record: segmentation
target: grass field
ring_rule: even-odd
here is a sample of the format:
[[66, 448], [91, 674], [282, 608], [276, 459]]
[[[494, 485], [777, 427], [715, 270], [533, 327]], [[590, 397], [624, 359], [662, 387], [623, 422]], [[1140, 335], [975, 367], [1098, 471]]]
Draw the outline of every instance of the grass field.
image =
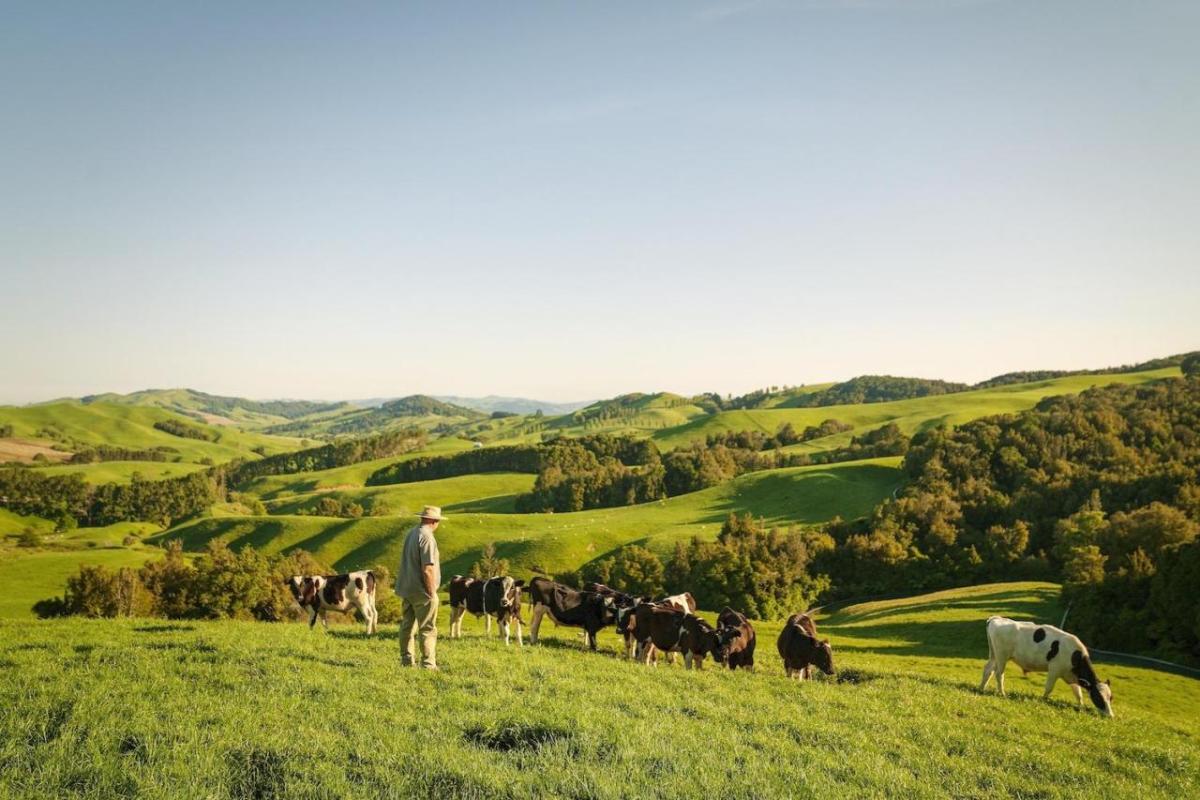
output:
[[[552, 571], [572, 569], [625, 544], [640, 542], [667, 556], [676, 541], [695, 535], [712, 539], [730, 513], [751, 513], [771, 524], [815, 524], [839, 516], [850, 519], [867, 513], [900, 484], [899, 458], [890, 458], [747, 474], [720, 486], [654, 503], [565, 514], [454, 513], [439, 529], [438, 537], [446, 574], [468, 570], [486, 543], [495, 541], [499, 555], [510, 559], [515, 569], [523, 571], [535, 564]], [[204, 518], [186, 523], [157, 536], [158, 541], [180, 538], [188, 549], [201, 549], [212, 537], [225, 537], [235, 545], [250, 544], [269, 553], [301, 547], [339, 568], [356, 568], [377, 563], [391, 563], [398, 558], [400, 537], [407, 529], [409, 519], [387, 518], [342, 519], [302, 516]], [[414, 495], [413, 501], [440, 504], [441, 497], [434, 493], [422, 501]]]
[[349, 487], [342, 489], [318, 491], [294, 495], [281, 499], [268, 501], [267, 506], [271, 514], [295, 514], [302, 510], [311, 511], [322, 497], [329, 497], [345, 502], [357, 502], [369, 508], [383, 503], [392, 515], [411, 515], [419, 512], [432, 496], [438, 498], [444, 511], [448, 513], [513, 513], [516, 496], [532, 489], [536, 476], [522, 473], [479, 473], [444, 479], [364, 488]]
[[129, 483], [136, 472], [145, 480], [161, 480], [188, 474], [205, 469], [204, 465], [189, 463], [140, 461], [109, 461], [88, 464], [62, 465], [38, 468], [39, 473], [49, 475], [80, 474], [88, 482], [93, 484], [112, 483]]
[[849, 443], [851, 437], [893, 421], [907, 434], [942, 424], [955, 425], [992, 414], [1014, 413], [1031, 408], [1047, 396], [1078, 393], [1094, 386], [1114, 384], [1135, 384], [1180, 374], [1177, 367], [1159, 370], [1124, 374], [1076, 376], [967, 392], [878, 403], [830, 406], [814, 408], [782, 408], [730, 411], [696, 418], [684, 425], [655, 432], [652, 437], [661, 448], [670, 449], [725, 431], [757, 430], [773, 435], [784, 423], [790, 423], [799, 431], [832, 418], [853, 425], [855, 430], [787, 448], [800, 452], [832, 449]]
[[[103, 444], [140, 449], [148, 449], [161, 446], [174, 448], [182, 461], [195, 462], [206, 457], [220, 464], [236, 458], [255, 458], [252, 448], [261, 447], [269, 454], [297, 449], [301, 446], [298, 439], [242, 431], [230, 426], [207, 426], [195, 420], [157, 407], [98, 403], [84, 405], [77, 402], [57, 402], [25, 407], [0, 406], [0, 425], [12, 424], [15, 437], [33, 438], [51, 444], [55, 437], [91, 445]], [[207, 441], [175, 436], [153, 428], [154, 422], [173, 420], [203, 428], [218, 437], [219, 441]]]
[[124, 566], [139, 567], [149, 559], [162, 557], [162, 550], [152, 547], [85, 547], [88, 540], [109, 544], [115, 539], [118, 543], [129, 530], [123, 528], [119, 530], [97, 529], [84, 529], [76, 534], [78, 538], [64, 542], [65, 549], [48, 549], [28, 551], [22, 548], [0, 547], [0, 584], [6, 588], [0, 594], [0, 619], [11, 618], [33, 617], [32, 606], [36, 601], [63, 595], [67, 578], [77, 573], [81, 565], [100, 565], [116, 569]]
[[601, 653], [584, 652], [575, 632], [546, 624], [540, 646], [506, 647], [468, 622], [463, 640], [439, 640], [440, 673], [399, 669], [394, 625], [368, 640], [359, 627], [336, 626], [327, 635], [298, 624], [132, 621], [0, 621], [0, 796], [22, 800], [65, 796], [173, 798], [624, 798], [1096, 797], [1177, 798], [1195, 796], [1200, 775], [1200, 682], [1137, 668], [1101, 665], [1100, 674], [1114, 681], [1116, 719], [1076, 709], [1068, 688], [1060, 685], [1050, 703], [1040, 701], [1041, 679], [1009, 669], [1009, 698], [975, 691], [986, 652], [982, 621], [992, 613], [1047, 620], [1056, 617], [1055, 587], [1045, 584], [1006, 584], [848, 609], [818, 623], [833, 642], [840, 677], [801, 683], [786, 680], [773, 647], [777, 626], [760, 624], [756, 673], [645, 667], [617, 658], [615, 633], [601, 633]]

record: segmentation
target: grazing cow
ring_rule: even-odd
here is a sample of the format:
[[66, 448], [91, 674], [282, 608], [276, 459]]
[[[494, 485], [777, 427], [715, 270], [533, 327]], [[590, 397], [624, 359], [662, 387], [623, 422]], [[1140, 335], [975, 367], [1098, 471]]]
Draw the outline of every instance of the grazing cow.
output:
[[529, 593], [532, 616], [530, 627], [531, 643], [537, 643], [542, 617], [548, 613], [557, 624], [572, 627], [580, 627], [585, 631], [589, 647], [593, 650], [597, 649], [596, 636], [599, 630], [615, 622], [617, 601], [612, 597], [593, 592], [579, 591], [538, 575], [529, 582]]
[[627, 627], [629, 638], [637, 643], [639, 660], [648, 665], [656, 651], [666, 652], [671, 660], [676, 652], [683, 652], [686, 669], [701, 669], [705, 655], [711, 653], [717, 658], [718, 642], [717, 631], [705, 621], [694, 615], [660, 603], [641, 603], [631, 616]]
[[372, 571], [358, 571], [346, 574], [322, 576], [292, 576], [284, 580], [300, 607], [310, 612], [310, 629], [314, 626], [319, 613], [324, 628], [328, 630], [327, 613], [329, 609], [344, 612], [357, 607], [366, 621], [368, 635], [376, 632], [378, 615], [375, 604], [376, 577]]
[[739, 667], [747, 668], [753, 671], [756, 637], [753, 627], [743, 614], [726, 606], [718, 616], [717, 634], [717, 646], [714, 652], [714, 659], [733, 670]]
[[1049, 625], [1016, 621], [998, 616], [988, 618], [986, 625], [989, 653], [989, 659], [984, 668], [980, 691], [984, 690], [994, 673], [1000, 694], [1004, 695], [1004, 670], [1009, 660], [1015, 661], [1024, 672], [1048, 672], [1043, 699], [1048, 699], [1056, 682], [1061, 679], [1071, 686], [1078, 703], [1082, 706], [1082, 689], [1086, 689], [1092, 702], [1104, 716], [1113, 717], [1111, 685], [1109, 681], [1101, 682], [1096, 675], [1086, 647], [1076, 636]]
[[462, 631], [462, 619], [468, 611], [477, 617], [484, 616], [487, 636], [491, 634], [491, 618], [495, 616], [500, 627], [503, 631], [506, 645], [510, 643], [510, 624], [515, 620], [518, 644], [523, 645], [520, 611], [521, 593], [524, 582], [507, 576], [495, 577], [484, 580], [455, 575], [450, 582], [449, 589], [451, 612], [450, 638], [460, 638]]
[[777, 648], [784, 663], [786, 676], [803, 680], [811, 678], [811, 668], [814, 664], [826, 674], [831, 675], [835, 673], [832, 650], [828, 640], [817, 640], [815, 632], [815, 625], [808, 615], [798, 613], [791, 616], [783, 628], [777, 641]]

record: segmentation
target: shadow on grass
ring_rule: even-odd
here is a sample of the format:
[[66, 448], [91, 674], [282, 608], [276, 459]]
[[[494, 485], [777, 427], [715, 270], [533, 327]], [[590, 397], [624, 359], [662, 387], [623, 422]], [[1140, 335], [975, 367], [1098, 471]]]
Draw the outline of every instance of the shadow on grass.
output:
[[954, 599], [938, 602], [915, 597], [912, 602], [891, 605], [877, 610], [859, 613], [848, 613], [849, 609], [844, 609], [831, 615], [826, 624], [831, 627], [839, 625], [855, 624], [874, 619], [913, 613], [928, 613], [956, 609], [981, 609], [983, 621], [989, 616], [998, 615], [1047, 620], [1058, 616], [1060, 612], [1056, 590], [1046, 588], [1042, 589], [1019, 589], [999, 591], [974, 596], [970, 598]]
[[155, 625], [147, 625], [137, 626], [132, 629], [136, 632], [143, 633], [157, 633], [180, 632], [195, 631], [194, 625], [174, 624], [157, 624]]

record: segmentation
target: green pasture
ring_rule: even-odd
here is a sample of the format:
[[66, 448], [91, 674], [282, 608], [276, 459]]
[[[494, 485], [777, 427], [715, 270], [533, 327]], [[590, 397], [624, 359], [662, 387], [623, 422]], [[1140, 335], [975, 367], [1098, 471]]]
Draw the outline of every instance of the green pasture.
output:
[[446, 513], [512, 513], [517, 495], [530, 492], [537, 476], [521, 473], [479, 473], [443, 479], [373, 487], [323, 490], [289, 496], [285, 498], [266, 502], [271, 514], [295, 514], [301, 511], [311, 512], [324, 496], [343, 502], [358, 502], [370, 511], [382, 505], [388, 515], [411, 516], [431, 502], [428, 498], [437, 498]]
[[141, 461], [110, 461], [85, 464], [70, 464], [36, 468], [40, 474], [53, 475], [80, 474], [87, 482], [92, 484], [115, 483], [125, 484], [131, 482], [133, 475], [138, 473], [144, 480], [160, 480], [177, 477], [206, 469], [204, 465], [188, 463]]
[[0, 621], [0, 796], [17, 800], [52, 797], [233, 798], [794, 798], [1178, 798], [1195, 796], [1200, 775], [1200, 681], [1133, 667], [1098, 665], [1114, 684], [1116, 719], [1077, 709], [1068, 688], [1060, 685], [1049, 703], [1040, 699], [1042, 679], [1009, 669], [1009, 697], [975, 690], [986, 651], [983, 620], [992, 613], [1052, 621], [1057, 613], [1055, 586], [1043, 584], [1003, 584], [845, 610], [817, 622], [834, 645], [838, 675], [803, 683], [785, 679], [774, 645], [777, 625], [760, 624], [755, 672], [641, 666], [618, 657], [616, 634], [602, 631], [600, 653], [586, 652], [576, 631], [545, 625], [539, 646], [505, 646], [470, 617], [462, 639], [449, 641], [443, 605], [438, 673], [399, 668], [394, 624], [369, 639], [357, 625], [335, 625], [328, 634], [299, 624], [146, 620]]
[[[730, 513], [750, 513], [770, 524], [814, 525], [836, 517], [853, 518], [866, 514], [902, 482], [898, 458], [891, 458], [751, 473], [710, 489], [642, 505], [557, 514], [452, 513], [437, 533], [447, 574], [468, 570], [485, 544], [495, 542], [500, 556], [510, 559], [519, 575], [536, 565], [551, 571], [572, 569], [623, 545], [637, 542], [668, 556], [675, 542], [695, 536], [713, 539]], [[300, 547], [343, 569], [397, 561], [401, 537], [410, 521], [385, 517], [350, 519], [275, 515], [268, 517], [205, 518], [185, 523], [152, 538], [158, 541], [181, 539], [186, 549], [202, 549], [211, 538], [224, 537], [235, 546], [248, 544], [271, 553]], [[437, 494], [424, 493], [417, 502], [448, 506]]]
[[32, 605], [39, 600], [60, 596], [64, 593], [67, 578], [77, 573], [81, 565], [100, 565], [115, 569], [128, 566], [139, 567], [149, 559], [162, 557], [161, 549], [150, 547], [99, 546], [92, 548], [85, 547], [88, 541], [103, 542], [120, 541], [128, 533], [103, 529], [80, 529], [75, 539], [62, 540], [61, 548], [28, 550], [24, 548], [0, 546], [0, 585], [5, 588], [0, 594], [0, 619], [9, 618], [33, 617]]
[[[139, 449], [170, 447], [183, 462], [196, 462], [206, 457], [219, 464], [237, 458], [256, 458], [252, 448], [262, 447], [268, 455], [300, 448], [299, 439], [242, 431], [231, 426], [210, 426], [184, 416], [153, 406], [139, 406], [98, 402], [85, 405], [77, 402], [65, 401], [22, 407], [0, 406], [0, 425], [11, 424], [17, 437], [35, 438], [51, 444], [56, 436], [91, 445], [102, 444]], [[153, 428], [154, 422], [173, 420], [206, 430], [218, 437], [218, 441], [206, 441], [176, 436]]]
[[321, 490], [363, 486], [370, 474], [391, 464], [426, 456], [448, 455], [472, 448], [471, 442], [455, 437], [447, 437], [434, 440], [421, 450], [399, 456], [377, 459], [325, 470], [266, 476], [255, 479], [245, 487], [245, 491], [256, 495], [265, 501], [275, 500]]
[[1180, 374], [1177, 367], [1157, 370], [1123, 374], [1077, 376], [971, 391], [888, 402], [804, 408], [776, 408], [729, 411], [695, 418], [686, 424], [654, 433], [652, 437], [662, 449], [672, 449], [720, 432], [754, 430], [773, 435], [784, 423], [791, 423], [798, 432], [832, 418], [854, 426], [854, 430], [786, 448], [791, 451], [808, 452], [832, 449], [849, 443], [851, 437], [893, 421], [907, 434], [942, 425], [956, 425], [990, 415], [1014, 413], [1031, 408], [1048, 396], [1079, 393], [1093, 387], [1115, 384], [1136, 384]]

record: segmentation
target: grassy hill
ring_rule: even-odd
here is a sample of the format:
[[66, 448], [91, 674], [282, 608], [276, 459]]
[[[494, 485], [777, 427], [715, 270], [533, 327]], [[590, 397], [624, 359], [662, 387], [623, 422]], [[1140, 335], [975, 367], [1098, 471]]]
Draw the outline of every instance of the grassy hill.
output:
[[[1050, 702], [1040, 700], [1042, 678], [1009, 668], [1009, 698], [975, 692], [986, 650], [982, 621], [992, 612], [1046, 621], [1057, 618], [1056, 588], [1048, 584], [1003, 584], [847, 609], [817, 622], [834, 645], [839, 676], [802, 683], [786, 680], [773, 646], [778, 627], [760, 623], [756, 673], [645, 667], [616, 658], [614, 633], [601, 633], [601, 653], [584, 652], [575, 631], [544, 626], [544, 644], [520, 648], [485, 639], [472, 619], [462, 640], [439, 642], [440, 673], [399, 670], [393, 625], [368, 640], [357, 627], [337, 626], [327, 635], [300, 625], [227, 622], [100, 621], [0, 622], [0, 795], [8, 797], [290, 798], [371, 797], [519, 798], [904, 797], [1174, 798], [1193, 796], [1200, 776], [1200, 682], [1146, 669], [1102, 664], [1099, 673], [1114, 680], [1116, 719], [1076, 710], [1068, 689], [1060, 684]], [[448, 630], [444, 604], [439, 630]]]
[[390, 515], [409, 516], [418, 512], [433, 498], [437, 498], [446, 513], [476, 512], [513, 513], [516, 495], [531, 491], [535, 480], [535, 475], [515, 473], [482, 473], [444, 479], [393, 485], [361, 488], [356, 487], [308, 492], [266, 502], [271, 514], [295, 514], [301, 511], [312, 512], [322, 497], [330, 497], [344, 503], [358, 502], [370, 512], [384, 506]]
[[[0, 406], [0, 425], [13, 425], [14, 437], [33, 439], [49, 444], [58, 443], [70, 449], [72, 445], [107, 445], [138, 449], [173, 448], [180, 461], [194, 463], [206, 457], [219, 464], [237, 458], [257, 458], [253, 448], [262, 448], [267, 455], [300, 448], [296, 439], [239, 430], [235, 427], [208, 425], [176, 413], [155, 407], [96, 402], [85, 405], [77, 402], [56, 402], [28, 407]], [[208, 432], [213, 441], [176, 436], [155, 428], [153, 424], [171, 420]]]
[[112, 461], [87, 464], [68, 464], [39, 468], [40, 473], [48, 475], [81, 474], [88, 483], [98, 484], [107, 483], [129, 483], [135, 473], [147, 480], [160, 480], [179, 476], [206, 469], [203, 465], [191, 463], [134, 461]]
[[1091, 387], [1113, 384], [1134, 384], [1180, 375], [1177, 367], [1125, 374], [1083, 375], [955, 393], [886, 402], [804, 408], [774, 408], [730, 411], [696, 417], [683, 425], [654, 432], [651, 436], [662, 449], [671, 449], [725, 431], [757, 430], [773, 435], [784, 423], [791, 423], [798, 431], [831, 418], [853, 425], [853, 431], [796, 445], [789, 449], [803, 452], [830, 449], [848, 444], [852, 436], [893, 421], [908, 434], [943, 424], [955, 425], [993, 414], [1015, 413], [1032, 407], [1045, 397], [1082, 392]]
[[[628, 543], [644, 544], [667, 556], [675, 543], [695, 535], [712, 539], [730, 513], [751, 513], [773, 524], [815, 524], [839, 516], [850, 519], [867, 513], [902, 482], [898, 459], [890, 458], [747, 474], [731, 482], [702, 491], [647, 504], [562, 514], [509, 514], [462, 512], [455, 514], [439, 528], [438, 537], [446, 575], [467, 570], [487, 542], [496, 542], [498, 554], [510, 560], [519, 575], [536, 565], [552, 571], [572, 569]], [[269, 553], [300, 547], [343, 569], [397, 561], [401, 536], [406, 531], [410, 519], [393, 517], [346, 519], [299, 516], [205, 518], [185, 523], [155, 537], [159, 541], [181, 538], [186, 549], [201, 549], [212, 537], [226, 537], [236, 546], [250, 544]], [[412, 502], [449, 505], [433, 490], [412, 495]]]
[[144, 390], [127, 394], [106, 393], [79, 398], [81, 403], [90, 404], [95, 402], [158, 407], [192, 416], [214, 424], [237, 424], [247, 426], [263, 426], [300, 418], [341, 411], [350, 408], [349, 403], [294, 400], [257, 401], [244, 398], [213, 395], [190, 388]]

